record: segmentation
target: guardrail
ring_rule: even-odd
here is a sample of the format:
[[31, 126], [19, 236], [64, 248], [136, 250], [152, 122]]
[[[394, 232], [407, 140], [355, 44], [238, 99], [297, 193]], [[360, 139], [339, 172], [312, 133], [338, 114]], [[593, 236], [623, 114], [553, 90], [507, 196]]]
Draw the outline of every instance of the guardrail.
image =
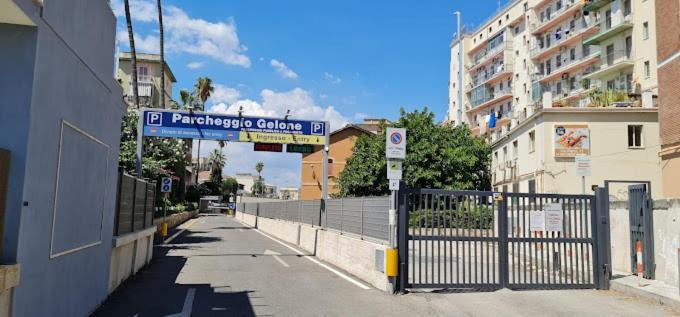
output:
[[155, 203], [156, 183], [147, 181], [133, 176], [126, 173], [121, 169], [119, 173], [117, 199], [117, 206], [115, 215], [114, 230], [114, 235], [117, 236], [123, 234], [140, 231], [153, 226], [154, 205]]
[[319, 200], [299, 201], [266, 202], [262, 203], [237, 203], [237, 211], [261, 217], [303, 223], [328, 229], [336, 230], [342, 233], [348, 233], [357, 235], [362, 239], [366, 237], [381, 240], [388, 240], [389, 236], [388, 211], [389, 207], [389, 197], [359, 197], [355, 198], [348, 198], [330, 199], [323, 201]]

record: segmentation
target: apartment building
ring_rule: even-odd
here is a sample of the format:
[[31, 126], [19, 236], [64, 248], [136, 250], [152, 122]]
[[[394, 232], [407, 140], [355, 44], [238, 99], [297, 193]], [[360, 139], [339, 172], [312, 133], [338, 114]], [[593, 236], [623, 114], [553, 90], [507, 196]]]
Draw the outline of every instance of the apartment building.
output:
[[[487, 137], [492, 147], [492, 184], [495, 190], [552, 193], [582, 193], [581, 178], [576, 175], [575, 156], [590, 156], [593, 174], [586, 179], [588, 185], [601, 184], [607, 179], [649, 180], [659, 182], [658, 136], [657, 79], [656, 72], [654, 0], [518, 0], [511, 2], [473, 31], [463, 35], [460, 41], [454, 41], [451, 46], [449, 122], [468, 124], [473, 133]], [[458, 81], [459, 68], [458, 57], [463, 52], [462, 82]], [[462, 111], [462, 122], [457, 122], [456, 111]], [[462, 104], [457, 104], [462, 89]]]
[[[145, 107], [160, 108], [161, 82], [161, 63], [159, 54], [137, 53], [138, 85], [138, 91], [140, 106]], [[124, 96], [128, 104], [134, 104], [132, 88], [132, 64], [131, 53], [122, 51], [119, 55], [119, 64], [117, 72], [117, 77], [123, 88]], [[172, 100], [173, 84], [177, 82], [173, 73], [167, 63], [164, 63], [165, 87], [165, 104], [166, 108], [170, 108], [170, 104]]]
[[676, 0], [656, 0], [656, 25], [658, 70], [660, 107], [659, 108], [661, 147], [660, 155], [662, 160], [663, 194], [665, 198], [680, 198], [680, 183], [677, 178], [680, 174], [680, 32], [680, 3]]

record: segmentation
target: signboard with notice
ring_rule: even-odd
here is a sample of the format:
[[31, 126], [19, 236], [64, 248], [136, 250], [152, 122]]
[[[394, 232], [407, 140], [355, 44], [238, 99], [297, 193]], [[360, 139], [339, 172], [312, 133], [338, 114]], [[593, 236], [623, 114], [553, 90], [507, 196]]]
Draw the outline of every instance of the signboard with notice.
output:
[[558, 158], [561, 157], [567, 157], [586, 156], [590, 155], [590, 136], [588, 124], [572, 124], [558, 125], [560, 124], [554, 126], [554, 156]]

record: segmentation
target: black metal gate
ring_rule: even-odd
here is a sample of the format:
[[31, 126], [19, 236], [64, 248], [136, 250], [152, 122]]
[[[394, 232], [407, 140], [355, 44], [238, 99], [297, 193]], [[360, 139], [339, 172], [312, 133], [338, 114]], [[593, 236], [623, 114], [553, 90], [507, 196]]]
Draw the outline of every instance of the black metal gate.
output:
[[501, 288], [524, 289], [607, 288], [606, 277], [609, 251], [598, 255], [598, 250], [608, 247], [608, 231], [601, 233], [599, 239], [597, 230], [608, 230], [608, 212], [597, 213], [608, 204], [596, 204], [595, 195], [566, 195], [486, 192], [424, 189], [406, 189], [399, 192], [399, 219], [400, 291], [411, 288], [448, 289], [497, 289]]
[[630, 245], [631, 263], [631, 273], [637, 273], [636, 245], [639, 240], [642, 244], [642, 256], [643, 260], [644, 278], [650, 279], [654, 279], [654, 273], [655, 269], [653, 244], [653, 222], [652, 201], [645, 184], [629, 185], [629, 217], [631, 241]]

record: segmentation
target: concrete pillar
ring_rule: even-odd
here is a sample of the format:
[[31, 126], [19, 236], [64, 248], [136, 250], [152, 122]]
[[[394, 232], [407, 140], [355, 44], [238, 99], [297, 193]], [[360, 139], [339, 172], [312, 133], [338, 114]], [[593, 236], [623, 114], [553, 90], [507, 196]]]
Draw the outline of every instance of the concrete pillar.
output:
[[552, 108], [553, 100], [552, 96], [552, 92], [544, 92], [542, 96], [542, 100], [543, 108], [545, 109]]

